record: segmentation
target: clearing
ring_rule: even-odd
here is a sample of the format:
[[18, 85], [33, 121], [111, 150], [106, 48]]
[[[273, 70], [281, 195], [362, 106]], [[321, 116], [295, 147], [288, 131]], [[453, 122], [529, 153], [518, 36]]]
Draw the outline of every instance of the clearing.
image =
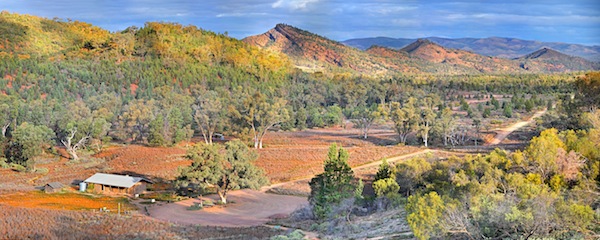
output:
[[[285, 217], [298, 208], [307, 204], [307, 199], [303, 197], [270, 194], [246, 189], [244, 190], [233, 191], [228, 194], [228, 199], [229, 203], [226, 205], [217, 205], [199, 210], [188, 210], [187, 208], [194, 204], [201, 201], [197, 198], [190, 199], [173, 203], [160, 203], [148, 206], [148, 211], [151, 217], [170, 222], [180, 224], [194, 224], [214, 226], [226, 226], [230, 227], [251, 226], [263, 225], [274, 217]], [[203, 199], [210, 198], [216, 202], [217, 198], [214, 194]]]

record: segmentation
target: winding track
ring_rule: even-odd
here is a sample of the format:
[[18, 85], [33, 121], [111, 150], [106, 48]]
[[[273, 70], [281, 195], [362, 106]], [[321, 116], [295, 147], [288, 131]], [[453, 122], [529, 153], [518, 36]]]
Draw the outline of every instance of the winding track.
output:
[[537, 118], [545, 114], [547, 110], [545, 109], [535, 113], [532, 117], [525, 121], [520, 121], [509, 126], [503, 129], [499, 130], [497, 135], [496, 135], [492, 141], [487, 144], [488, 146], [500, 144], [509, 135], [513, 132], [534, 122], [536, 118]]

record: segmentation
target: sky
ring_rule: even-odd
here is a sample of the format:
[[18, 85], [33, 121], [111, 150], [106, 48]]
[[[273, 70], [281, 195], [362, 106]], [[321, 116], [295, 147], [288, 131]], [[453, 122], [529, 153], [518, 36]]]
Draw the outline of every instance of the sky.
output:
[[119, 31], [131, 26], [143, 26], [145, 22], [153, 21], [176, 22], [185, 25], [194, 25], [204, 29], [227, 34], [237, 39], [266, 32], [278, 23], [284, 23], [339, 41], [350, 39], [381, 36], [397, 38], [417, 38], [433, 36], [453, 38], [472, 37], [476, 38], [493, 37], [508, 37], [549, 42], [561, 42], [591, 45], [600, 45], [600, 0], [546, 0], [542, 1], [516, 0], [495, 1], [491, 0], [469, 0], [455, 1], [433, 0], [376, 0], [372, 1], [350, 0], [173, 0], [169, 1], [147, 0], [0, 0], [0, 9], [11, 12], [41, 16], [51, 18], [72, 19], [91, 23], [111, 31]]

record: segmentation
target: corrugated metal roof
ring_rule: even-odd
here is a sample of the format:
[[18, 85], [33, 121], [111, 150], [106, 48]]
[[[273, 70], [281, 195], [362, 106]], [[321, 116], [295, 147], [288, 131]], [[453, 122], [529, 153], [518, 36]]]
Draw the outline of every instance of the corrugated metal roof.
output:
[[105, 185], [120, 187], [129, 188], [135, 184], [143, 180], [149, 182], [149, 181], [145, 179], [140, 177], [136, 177], [121, 175], [109, 174], [101, 173], [97, 173], [92, 176], [83, 182]]
[[55, 189], [59, 189], [64, 187], [64, 185], [62, 183], [58, 182], [50, 182], [52, 183], [48, 183], [47, 185]]

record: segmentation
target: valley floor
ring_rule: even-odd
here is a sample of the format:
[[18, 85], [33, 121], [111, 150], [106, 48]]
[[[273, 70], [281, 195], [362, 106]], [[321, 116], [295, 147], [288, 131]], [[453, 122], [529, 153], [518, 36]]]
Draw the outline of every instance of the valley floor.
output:
[[[379, 126], [371, 132], [368, 140], [360, 139], [358, 129], [344, 128], [315, 129], [293, 132], [278, 132], [270, 133], [265, 141], [265, 149], [260, 149], [257, 164], [265, 169], [273, 184], [259, 191], [245, 190], [231, 192], [229, 198], [232, 203], [226, 206], [215, 206], [196, 211], [186, 209], [200, 200], [196, 198], [173, 203], [160, 202], [154, 205], [145, 205], [137, 204], [139, 214], [135, 214], [137, 221], [150, 221], [154, 224], [158, 224], [144, 216], [149, 213], [150, 218], [182, 225], [205, 225], [230, 227], [251, 226], [260, 226], [274, 219], [285, 218], [293, 211], [307, 204], [306, 196], [309, 191], [308, 182], [312, 176], [322, 171], [322, 164], [329, 145], [334, 142], [340, 144], [350, 151], [350, 163], [359, 177], [369, 182], [382, 159], [387, 158], [389, 162], [401, 161], [415, 156], [434, 155], [441, 158], [465, 153], [395, 145], [395, 134], [385, 126]], [[62, 156], [52, 157], [41, 161], [37, 168], [47, 168], [49, 173], [19, 173], [4, 169], [0, 169], [0, 192], [26, 191], [20, 198], [29, 198], [27, 192], [51, 181], [60, 181], [70, 186], [96, 172], [101, 171], [129, 174], [137, 174], [164, 181], [174, 178], [177, 167], [189, 164], [189, 160], [183, 159], [184, 146], [168, 148], [153, 148], [131, 145], [111, 147], [87, 160], [77, 163], [72, 163]], [[7, 211], [24, 213], [13, 215], [21, 218], [33, 211], [52, 211], [51, 216], [64, 214], [65, 218], [77, 219], [82, 217], [66, 217], [75, 214], [59, 203], [47, 202], [35, 205], [15, 201], [14, 195], [0, 195], [0, 207]], [[487, 145], [495, 146], [513, 132], [533, 122], [533, 118], [541, 116], [544, 112], [538, 112], [533, 117], [498, 130], [497, 137]], [[7, 215], [0, 223], [0, 230], [19, 220]], [[60, 235], [49, 233], [41, 233], [49, 238]], [[358, 218], [360, 223], [372, 221], [365, 218]], [[295, 194], [301, 196], [277, 195], [271, 193]], [[101, 224], [108, 231], [114, 227]], [[14, 230], [4, 230], [5, 233], [15, 234]], [[374, 223], [369, 225], [376, 228], [381, 226]], [[388, 231], [384, 234], [402, 234]], [[46, 208], [66, 210], [41, 210]], [[205, 196], [216, 200], [216, 196]], [[75, 213], [82, 216], [89, 213]], [[43, 198], [42, 193], [35, 193]], [[61, 224], [78, 224], [66, 222]]]

